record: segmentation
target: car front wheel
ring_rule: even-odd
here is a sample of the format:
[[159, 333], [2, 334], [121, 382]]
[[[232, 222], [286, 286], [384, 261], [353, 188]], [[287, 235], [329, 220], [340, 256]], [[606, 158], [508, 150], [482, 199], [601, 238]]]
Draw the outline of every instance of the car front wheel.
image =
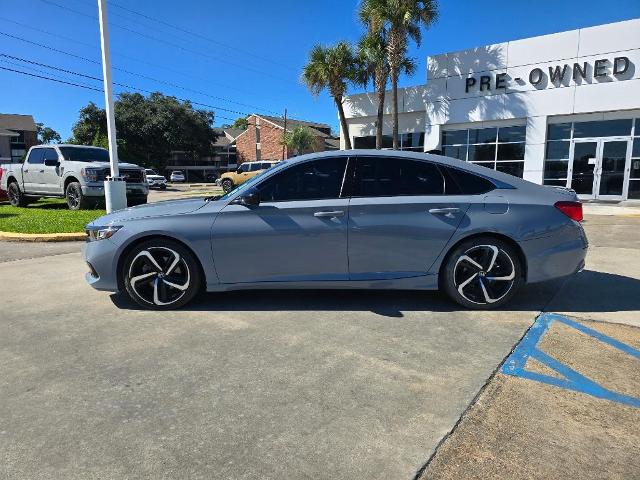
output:
[[179, 308], [193, 299], [201, 289], [201, 276], [199, 266], [193, 254], [179, 243], [163, 239], [158, 239], [145, 242], [135, 247], [127, 256], [123, 264], [122, 274], [126, 291], [130, 298], [142, 307], [158, 310], [169, 310]]
[[519, 256], [513, 247], [507, 243], [499, 239], [491, 237], [477, 237], [464, 242], [448, 255], [442, 270], [441, 287], [454, 301], [465, 307], [472, 309], [489, 309], [496, 308], [506, 303], [513, 297], [524, 282], [523, 268]]
[[76, 210], [85, 209], [89, 208], [87, 197], [83, 194], [81, 184], [78, 182], [70, 182], [66, 188], [65, 194], [68, 207], [71, 210]]

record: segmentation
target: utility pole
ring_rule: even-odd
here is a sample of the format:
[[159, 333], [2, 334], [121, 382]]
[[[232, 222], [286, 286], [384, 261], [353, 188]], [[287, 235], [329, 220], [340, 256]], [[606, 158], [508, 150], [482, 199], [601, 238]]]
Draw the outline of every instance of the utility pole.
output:
[[111, 174], [104, 182], [105, 200], [107, 213], [117, 210], [123, 209], [127, 207], [126, 196], [126, 183], [123, 178], [119, 176], [118, 158], [113, 98], [113, 94], [110, 53], [110, 47], [106, 5], [106, 0], [98, 0], [99, 21], [101, 37], [101, 44], [102, 64], [106, 114]]
[[282, 160], [285, 160], [285, 151], [286, 147], [285, 142], [287, 131], [287, 108], [285, 108], [284, 111], [284, 128], [283, 132], [282, 153]]

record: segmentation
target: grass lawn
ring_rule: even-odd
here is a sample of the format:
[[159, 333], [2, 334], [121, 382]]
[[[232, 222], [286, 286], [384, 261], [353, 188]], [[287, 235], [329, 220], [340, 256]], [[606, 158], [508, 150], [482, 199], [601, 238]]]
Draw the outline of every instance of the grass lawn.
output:
[[82, 210], [74, 211], [68, 210], [65, 199], [42, 199], [24, 208], [13, 207], [7, 203], [0, 203], [0, 231], [23, 233], [70, 233], [83, 232], [85, 225], [96, 218], [105, 214], [105, 210]]

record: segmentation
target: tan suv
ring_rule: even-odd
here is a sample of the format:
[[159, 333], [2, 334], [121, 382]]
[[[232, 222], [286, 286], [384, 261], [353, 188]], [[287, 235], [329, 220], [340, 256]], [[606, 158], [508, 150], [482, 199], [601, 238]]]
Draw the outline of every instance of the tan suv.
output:
[[219, 180], [219, 183], [222, 187], [225, 193], [230, 191], [237, 186], [245, 182], [251, 178], [276, 165], [279, 161], [257, 161], [253, 162], [244, 162], [238, 167], [236, 171], [228, 172], [222, 174]]

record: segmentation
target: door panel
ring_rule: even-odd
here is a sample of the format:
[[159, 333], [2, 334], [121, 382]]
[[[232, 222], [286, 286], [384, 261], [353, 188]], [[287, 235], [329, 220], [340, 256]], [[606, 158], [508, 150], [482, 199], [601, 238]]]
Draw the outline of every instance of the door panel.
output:
[[38, 148], [31, 151], [26, 161], [23, 165], [23, 177], [24, 191], [31, 193], [40, 192], [40, 170], [43, 169], [43, 149]]
[[598, 196], [622, 196], [623, 191], [628, 141], [624, 140], [617, 140], [615, 141], [603, 141], [601, 157], [599, 160], [598, 172], [599, 176], [599, 181]]
[[598, 150], [598, 142], [575, 142], [574, 148], [571, 187], [578, 195], [593, 195], [594, 181], [595, 177], [596, 161]]
[[[348, 276], [347, 254], [348, 199], [325, 200], [262, 203], [257, 207], [249, 208], [239, 205], [227, 205], [217, 217], [213, 226], [212, 239], [216, 269], [221, 283], [281, 281], [346, 280]], [[334, 212], [332, 216], [326, 216], [328, 212]]]
[[465, 196], [445, 195], [445, 181], [439, 169], [429, 161], [381, 156], [362, 156], [357, 159], [353, 181], [353, 195], [349, 208], [349, 270], [351, 279], [358, 280], [398, 278], [425, 275], [456, 230], [469, 206]]
[[[41, 184], [40, 186], [41, 190], [47, 193], [56, 194], [62, 193], [62, 188], [60, 184], [61, 177], [60, 176], [60, 166], [48, 166], [43, 164], [41, 165], [40, 180]], [[58, 155], [55, 149], [49, 148], [45, 149], [44, 160], [50, 159], [58, 161]]]
[[[416, 197], [352, 198], [349, 209], [349, 262], [350, 278], [354, 280], [398, 278], [425, 275], [458, 227], [470, 205], [459, 196], [420, 196]], [[447, 208], [459, 209], [457, 211], [445, 212]], [[440, 211], [440, 213], [430, 213], [429, 210]]]

